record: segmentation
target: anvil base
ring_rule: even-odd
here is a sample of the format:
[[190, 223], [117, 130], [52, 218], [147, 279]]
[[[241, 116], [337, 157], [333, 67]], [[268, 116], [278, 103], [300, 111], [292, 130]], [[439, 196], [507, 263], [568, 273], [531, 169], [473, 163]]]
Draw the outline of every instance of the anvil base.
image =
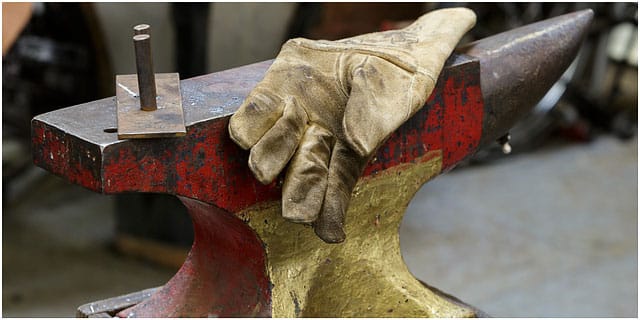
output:
[[[200, 246], [197, 250], [193, 249], [178, 276], [162, 287], [83, 305], [78, 310], [79, 317], [121, 316], [176, 316], [175, 309], [201, 307], [191, 295], [207, 296], [209, 312], [216, 310], [217, 303], [223, 305], [221, 313], [228, 312], [228, 305], [233, 299], [239, 316], [308, 317], [475, 317], [485, 315], [473, 307], [414, 278], [401, 257], [398, 229], [406, 208], [417, 190], [426, 182], [442, 171], [442, 152], [432, 151], [412, 162], [384, 170], [360, 180], [355, 189], [345, 224], [348, 237], [341, 245], [327, 244], [316, 238], [310, 227], [288, 222], [280, 217], [280, 200], [251, 207], [234, 216], [221, 212], [212, 206], [196, 200], [180, 197], [197, 225], [215, 225], [219, 227], [206, 230], [196, 228], [196, 240], [194, 246]], [[251, 230], [263, 241], [266, 264], [271, 284], [270, 301], [244, 311], [242, 301], [255, 301], [255, 291], [237, 289], [250, 287], [251, 267], [237, 265], [231, 256], [224, 253], [227, 247], [234, 252], [235, 234], [244, 239], [251, 238], [243, 232]], [[245, 281], [244, 286], [227, 286], [236, 281]], [[190, 296], [175, 295], [176, 292], [190, 292]], [[252, 259], [249, 249], [244, 259]], [[205, 259], [212, 254], [220, 259]], [[203, 261], [207, 266], [198, 266]], [[211, 316], [221, 315], [214, 312]], [[185, 285], [191, 289], [184, 290]]]

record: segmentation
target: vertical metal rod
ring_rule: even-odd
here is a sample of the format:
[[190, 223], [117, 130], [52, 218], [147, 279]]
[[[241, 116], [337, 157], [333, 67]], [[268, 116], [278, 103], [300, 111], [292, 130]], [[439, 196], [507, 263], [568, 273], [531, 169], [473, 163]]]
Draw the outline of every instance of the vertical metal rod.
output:
[[146, 24], [140, 24], [133, 27], [134, 31], [134, 35], [145, 34], [149, 34], [150, 36], [150, 32], [151, 30], [150, 25]]
[[157, 109], [156, 98], [156, 92], [155, 77], [152, 60], [150, 41], [150, 35], [146, 34], [138, 34], [133, 37], [136, 61], [137, 74], [141, 109], [147, 111], [152, 111]]

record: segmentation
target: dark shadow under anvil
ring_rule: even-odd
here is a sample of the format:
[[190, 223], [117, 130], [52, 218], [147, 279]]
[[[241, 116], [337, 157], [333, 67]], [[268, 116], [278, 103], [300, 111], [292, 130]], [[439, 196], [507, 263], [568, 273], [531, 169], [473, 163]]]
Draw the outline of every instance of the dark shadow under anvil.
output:
[[270, 61], [185, 80], [181, 84], [187, 134], [181, 138], [117, 140], [115, 98], [108, 98], [36, 116], [32, 122], [33, 158], [37, 165], [72, 182], [101, 193], [149, 192], [175, 194], [188, 209], [194, 224], [195, 241], [187, 259], [176, 275], [162, 288], [116, 300], [133, 302], [117, 304], [93, 303], [80, 308], [80, 316], [113, 314], [144, 317], [182, 316], [367, 317], [466, 317], [481, 315], [475, 309], [423, 284], [410, 274], [400, 255], [398, 228], [406, 207], [415, 193], [426, 181], [450, 169], [484, 145], [500, 137], [543, 96], [573, 60], [594, 13], [585, 10], [530, 25], [478, 41], [462, 48], [448, 60], [436, 88], [424, 107], [389, 138], [369, 164], [354, 191], [345, 225], [347, 240], [341, 244], [327, 244], [318, 239], [309, 227], [288, 222], [280, 217], [280, 188], [276, 182], [265, 186], [254, 179], [247, 166], [248, 153], [235, 145], [228, 137], [227, 121], [254, 86], [262, 79]]

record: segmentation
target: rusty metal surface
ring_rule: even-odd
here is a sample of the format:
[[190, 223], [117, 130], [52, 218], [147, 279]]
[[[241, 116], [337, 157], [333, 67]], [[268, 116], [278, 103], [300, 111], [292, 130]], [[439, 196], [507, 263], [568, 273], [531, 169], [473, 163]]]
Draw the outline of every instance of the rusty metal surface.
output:
[[593, 17], [593, 10], [587, 9], [531, 24], [477, 41], [457, 50], [478, 58], [482, 69], [481, 82], [485, 104], [485, 116], [483, 122], [484, 135], [480, 145], [485, 145], [492, 142], [504, 134], [541, 99], [576, 57], [577, 52], [587, 32]]
[[[563, 71], [562, 65], [568, 65], [586, 32], [592, 13], [589, 9], [520, 28], [478, 41], [459, 50], [479, 59], [481, 67], [482, 94], [485, 100], [485, 108], [482, 126], [482, 143], [488, 143], [503, 135], [509, 127], [523, 114], [532, 107]], [[111, 132], [116, 127], [113, 97], [40, 115], [33, 120], [34, 129], [42, 128], [48, 131], [61, 130], [69, 143], [82, 145], [81, 150], [94, 162], [86, 168], [73, 170], [87, 177], [85, 182], [71, 176], [72, 172], [59, 169], [70, 166], [56, 166], [55, 155], [37, 153], [43, 141], [35, 141], [34, 161], [42, 167], [98, 192], [109, 192], [98, 171], [102, 170], [100, 162], [104, 151], [116, 145], [134, 147], [133, 142], [120, 140]], [[263, 76], [271, 61], [260, 63], [182, 81], [182, 88], [185, 125], [190, 127], [203, 123], [216, 121], [227, 122], [226, 118], [236, 110], [244, 98]], [[75, 147], [67, 152], [76, 153], [81, 147]], [[553, 37], [545, 34], [553, 31]], [[542, 47], [543, 43], [550, 47]]]
[[179, 75], [175, 73], [163, 73], [155, 75], [154, 96], [157, 88], [157, 110], [147, 110], [141, 109], [141, 100], [137, 95], [139, 91], [137, 75], [116, 75], [117, 125], [112, 128], [102, 129], [110, 132], [116, 129], [118, 139], [147, 138], [178, 137], [186, 134], [181, 96]]
[[[98, 192], [109, 193], [132, 192], [158, 192], [185, 196], [214, 204], [223, 209], [234, 212], [260, 202], [279, 198], [280, 189], [273, 184], [264, 186], [255, 179], [246, 165], [248, 153], [238, 147], [229, 139], [227, 127], [228, 117], [238, 106], [242, 99], [259, 80], [268, 64], [258, 64], [183, 81], [182, 86], [188, 132], [186, 137], [179, 139], [165, 139], [117, 140], [116, 134], [102, 131], [99, 123], [109, 122], [112, 115], [105, 111], [111, 106], [103, 100], [65, 109], [36, 117], [33, 122], [34, 161], [39, 165], [74, 182]], [[409, 162], [430, 150], [445, 149], [443, 162], [448, 169], [475, 150], [481, 134], [482, 100], [480, 93], [478, 62], [465, 57], [457, 56], [448, 61], [438, 86], [429, 103], [400, 129], [378, 150], [374, 159], [365, 170], [365, 176], [401, 163]], [[445, 95], [444, 87], [451, 91]]]

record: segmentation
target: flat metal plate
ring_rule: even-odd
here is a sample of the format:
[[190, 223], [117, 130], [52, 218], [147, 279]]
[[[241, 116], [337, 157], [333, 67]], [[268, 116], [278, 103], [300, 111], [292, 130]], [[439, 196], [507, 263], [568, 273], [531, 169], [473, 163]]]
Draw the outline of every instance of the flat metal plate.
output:
[[155, 75], [156, 79], [157, 101], [157, 111], [143, 111], [140, 107], [140, 102], [137, 75], [116, 75], [117, 127], [118, 139], [128, 139], [174, 137], [184, 136], [186, 133], [179, 77], [179, 73], [161, 73]]

